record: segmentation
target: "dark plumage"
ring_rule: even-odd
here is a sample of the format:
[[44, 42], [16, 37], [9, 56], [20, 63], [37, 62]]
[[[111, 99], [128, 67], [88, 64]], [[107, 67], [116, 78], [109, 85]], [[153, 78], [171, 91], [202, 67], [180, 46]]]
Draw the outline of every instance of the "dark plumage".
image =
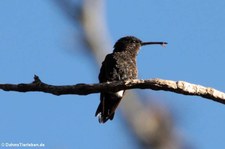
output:
[[[100, 83], [105, 82], [123, 80], [132, 79], [136, 79], [138, 74], [137, 70], [136, 61], [136, 57], [141, 46], [149, 44], [168, 44], [165, 42], [143, 42], [139, 39], [133, 36], [128, 36], [120, 39], [115, 43], [113, 53], [107, 55], [105, 59], [102, 64], [102, 66], [100, 70], [99, 79]], [[95, 116], [98, 116], [100, 124], [101, 123], [105, 123], [108, 119], [112, 120], [114, 116], [115, 111], [121, 100], [125, 92], [125, 90], [121, 90], [123, 91], [115, 92], [102, 92], [100, 95], [100, 103], [97, 109]]]

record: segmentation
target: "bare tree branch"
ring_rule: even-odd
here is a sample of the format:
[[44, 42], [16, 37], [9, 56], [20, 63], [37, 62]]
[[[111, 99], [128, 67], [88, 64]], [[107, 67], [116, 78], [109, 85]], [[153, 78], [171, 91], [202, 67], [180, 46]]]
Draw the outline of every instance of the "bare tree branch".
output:
[[200, 96], [218, 102], [225, 104], [225, 93], [209, 87], [205, 87], [200, 85], [193, 84], [183, 81], [175, 81], [158, 79], [140, 80], [138, 79], [122, 81], [116, 81], [104, 83], [94, 84], [83, 84], [69, 85], [59, 86], [51, 85], [44, 83], [40, 80], [38, 76], [34, 75], [34, 81], [31, 83], [27, 84], [23, 83], [19, 84], [0, 84], [0, 89], [7, 91], [30, 92], [38, 91], [41, 92], [49, 93], [55, 95], [63, 95], [70, 94], [85, 95], [89, 94], [102, 92], [107, 91], [118, 91], [124, 89], [144, 89], [161, 90], [173, 92], [180, 94]]

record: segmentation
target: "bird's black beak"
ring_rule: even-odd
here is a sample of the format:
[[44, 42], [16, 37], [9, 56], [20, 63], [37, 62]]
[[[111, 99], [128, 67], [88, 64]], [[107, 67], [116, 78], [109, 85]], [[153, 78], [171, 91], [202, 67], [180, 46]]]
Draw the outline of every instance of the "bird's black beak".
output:
[[166, 46], [167, 42], [142, 42], [141, 45], [142, 46], [154, 44], [158, 44], [164, 46]]

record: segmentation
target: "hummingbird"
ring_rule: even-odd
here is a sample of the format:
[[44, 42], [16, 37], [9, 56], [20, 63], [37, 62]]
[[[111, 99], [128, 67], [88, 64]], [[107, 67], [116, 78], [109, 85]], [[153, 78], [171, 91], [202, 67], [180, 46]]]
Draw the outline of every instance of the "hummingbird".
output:
[[[115, 43], [113, 52], [112, 53], [107, 55], [102, 63], [102, 64], [98, 78], [100, 83], [106, 82], [117, 81], [132, 79], [137, 79], [138, 73], [136, 62], [136, 58], [140, 48], [143, 46], [148, 45], [158, 44], [164, 46], [168, 43], [166, 42], [143, 42], [139, 39], [133, 36], [128, 36], [120, 38], [116, 43]], [[108, 119], [113, 120], [115, 112], [115, 111], [124, 95], [125, 91], [126, 90], [122, 90], [115, 92], [111, 91], [103, 92], [100, 93], [100, 103], [96, 111], [95, 116], [97, 116], [99, 121], [99, 123], [105, 123]]]

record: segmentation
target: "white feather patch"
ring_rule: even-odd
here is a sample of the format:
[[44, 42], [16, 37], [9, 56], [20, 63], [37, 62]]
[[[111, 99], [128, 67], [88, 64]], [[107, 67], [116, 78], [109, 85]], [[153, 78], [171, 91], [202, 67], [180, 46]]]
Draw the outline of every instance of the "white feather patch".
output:
[[98, 119], [99, 123], [103, 123], [103, 121], [102, 117], [101, 112], [97, 114]]
[[123, 97], [124, 91], [125, 90], [120, 90], [122, 91], [119, 91], [116, 93], [118, 97]]

